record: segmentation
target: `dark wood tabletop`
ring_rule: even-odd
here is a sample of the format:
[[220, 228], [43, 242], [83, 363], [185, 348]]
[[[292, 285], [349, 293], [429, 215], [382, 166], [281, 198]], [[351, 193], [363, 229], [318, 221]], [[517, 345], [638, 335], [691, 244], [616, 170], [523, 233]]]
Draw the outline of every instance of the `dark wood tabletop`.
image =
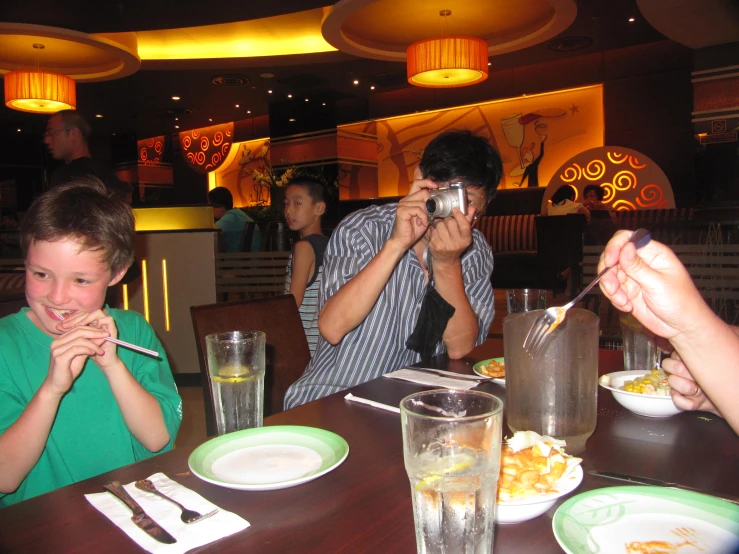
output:
[[[404, 468], [399, 415], [344, 400], [345, 391], [265, 419], [265, 425], [304, 425], [327, 429], [344, 437], [351, 448], [347, 460], [332, 472], [306, 484], [282, 490], [255, 492], [232, 490], [209, 484], [190, 474], [187, 463], [190, 451], [179, 449], [37, 497], [0, 510], [0, 553], [122, 553], [142, 551], [119, 529], [88, 503], [83, 494], [102, 492], [102, 484], [115, 479], [127, 484], [160, 471], [226, 510], [237, 513], [252, 524], [248, 529], [191, 552], [258, 553], [308, 552], [391, 552], [414, 553], [416, 548], [409, 482]], [[585, 478], [575, 493], [620, 484], [587, 474], [592, 469], [623, 472], [662, 479], [739, 497], [739, 480], [734, 476], [739, 463], [739, 439], [725, 421], [711, 414], [691, 412], [664, 419], [640, 417], [619, 406], [608, 391], [599, 387], [597, 428], [582, 454]], [[563, 498], [543, 516], [515, 525], [496, 525], [495, 554], [561, 552], [552, 532], [552, 516]], [[350, 389], [354, 395], [397, 406], [404, 396], [423, 389], [421, 385], [381, 378]], [[438, 357], [433, 366], [470, 374], [475, 361], [503, 355], [503, 341], [491, 338], [463, 360], [453, 361]], [[600, 350], [599, 374], [623, 369], [621, 351]], [[488, 382], [478, 387], [504, 399], [506, 389]]]

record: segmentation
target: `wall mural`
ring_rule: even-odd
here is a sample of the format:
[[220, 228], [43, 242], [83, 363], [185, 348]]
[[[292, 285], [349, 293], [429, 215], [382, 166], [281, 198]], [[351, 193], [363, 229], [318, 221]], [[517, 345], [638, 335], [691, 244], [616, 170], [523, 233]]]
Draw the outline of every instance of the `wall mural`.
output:
[[234, 144], [232, 152], [213, 173], [212, 185], [226, 187], [232, 192], [235, 207], [242, 207], [258, 205], [266, 205], [270, 203], [269, 178], [273, 174], [269, 158], [270, 143], [269, 139], [258, 139]]
[[144, 164], [156, 164], [161, 162], [164, 148], [165, 137], [163, 135], [137, 141], [138, 157], [138, 162]]
[[182, 155], [189, 165], [196, 171], [200, 173], [207, 173], [220, 167], [229, 152], [232, 142], [234, 123], [225, 123], [208, 127], [179, 132]]
[[594, 184], [601, 186], [605, 192], [603, 203], [618, 211], [644, 209], [663, 209], [675, 207], [674, 195], [668, 179], [660, 167], [645, 155], [637, 151], [623, 147], [603, 146], [581, 152], [563, 164], [549, 184], [543, 198], [542, 211], [555, 191], [564, 184], [572, 185], [577, 190], [577, 199], [581, 198], [585, 187]]
[[433, 137], [447, 129], [467, 129], [486, 136], [500, 153], [504, 164], [504, 175], [499, 188], [546, 186], [562, 163], [578, 153], [604, 144], [604, 126], [602, 85], [484, 103], [444, 110], [376, 120], [378, 140], [378, 195], [383, 196], [405, 195], [411, 186], [413, 171], [421, 156], [424, 148]]

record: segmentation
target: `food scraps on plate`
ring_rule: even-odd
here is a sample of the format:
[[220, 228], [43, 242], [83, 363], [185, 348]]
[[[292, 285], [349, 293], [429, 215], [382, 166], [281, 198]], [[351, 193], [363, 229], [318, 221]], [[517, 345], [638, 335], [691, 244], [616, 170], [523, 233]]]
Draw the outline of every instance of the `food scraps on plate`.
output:
[[565, 441], [542, 435], [532, 431], [519, 431], [502, 447], [501, 468], [498, 489], [498, 502], [504, 502], [517, 500], [538, 495], [556, 494], [560, 491], [558, 487], [583, 460], [564, 453]]
[[495, 378], [505, 378], [505, 367], [504, 362], [499, 362], [495, 360], [491, 360], [488, 364], [481, 365], [478, 369], [479, 372], [488, 377]]

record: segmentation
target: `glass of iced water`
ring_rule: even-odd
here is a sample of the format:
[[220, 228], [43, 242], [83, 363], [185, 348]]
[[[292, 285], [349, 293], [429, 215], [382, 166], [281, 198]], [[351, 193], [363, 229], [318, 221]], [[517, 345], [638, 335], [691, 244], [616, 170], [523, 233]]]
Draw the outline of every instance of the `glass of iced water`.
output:
[[652, 371], [657, 365], [659, 355], [655, 335], [643, 327], [643, 326], [634, 316], [629, 313], [623, 313], [619, 315], [620, 327], [622, 332], [624, 361], [624, 370], [628, 371], [635, 370], [641, 370]]
[[497, 488], [500, 466], [502, 426], [502, 401], [490, 394], [473, 391], [433, 390], [410, 395], [400, 402], [405, 466], [410, 479], [418, 554], [492, 553], [493, 535]]
[[215, 412], [218, 435], [248, 428], [261, 427], [263, 423], [263, 414], [266, 335], [260, 331], [234, 331], [207, 335], [206, 342], [208, 365], [212, 388], [212, 398]]
[[575, 454], [583, 451], [587, 440], [595, 430], [597, 417], [598, 354], [599, 344], [599, 317], [586, 309], [572, 308], [558, 327], [554, 329], [541, 351], [533, 357], [523, 349], [524, 341], [535, 322], [542, 312], [538, 310], [507, 316], [503, 321], [503, 327], [506, 379], [506, 416], [508, 426], [513, 433], [520, 431], [532, 431], [566, 441], [566, 453]]
[[519, 313], [535, 310], [546, 309], [546, 291], [539, 289], [510, 289], [506, 291], [507, 307], [508, 314]]

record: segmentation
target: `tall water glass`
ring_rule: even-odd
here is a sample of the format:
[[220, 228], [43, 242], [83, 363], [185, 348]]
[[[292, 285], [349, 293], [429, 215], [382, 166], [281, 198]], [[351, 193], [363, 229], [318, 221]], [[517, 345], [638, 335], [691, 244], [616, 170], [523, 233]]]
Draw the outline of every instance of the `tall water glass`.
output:
[[628, 371], [635, 370], [645, 370], [650, 371], [656, 367], [659, 355], [656, 343], [655, 335], [647, 330], [643, 326], [634, 316], [629, 313], [620, 314], [619, 318], [623, 341], [624, 370]]
[[500, 463], [502, 427], [502, 402], [495, 396], [482, 392], [470, 391], [433, 390], [410, 395], [400, 402], [405, 466], [410, 480], [418, 554], [492, 554], [495, 510]]
[[524, 312], [546, 308], [546, 291], [539, 289], [510, 289], [506, 291], [507, 306], [508, 314]]
[[574, 454], [584, 450], [586, 441], [595, 430], [597, 411], [598, 352], [599, 318], [592, 312], [582, 309], [570, 309], [562, 323], [552, 331], [550, 338], [536, 356], [532, 356], [522, 349], [525, 339], [536, 320], [541, 314], [540, 310], [510, 315], [504, 319], [503, 326], [506, 375], [506, 414], [508, 426], [512, 432], [529, 430], [556, 438], [566, 440], [568, 453]]
[[234, 331], [207, 335], [206, 342], [208, 365], [212, 388], [212, 398], [215, 410], [218, 435], [248, 428], [261, 427], [263, 423], [264, 380], [265, 370], [265, 333], [258, 331], [241, 332]]

